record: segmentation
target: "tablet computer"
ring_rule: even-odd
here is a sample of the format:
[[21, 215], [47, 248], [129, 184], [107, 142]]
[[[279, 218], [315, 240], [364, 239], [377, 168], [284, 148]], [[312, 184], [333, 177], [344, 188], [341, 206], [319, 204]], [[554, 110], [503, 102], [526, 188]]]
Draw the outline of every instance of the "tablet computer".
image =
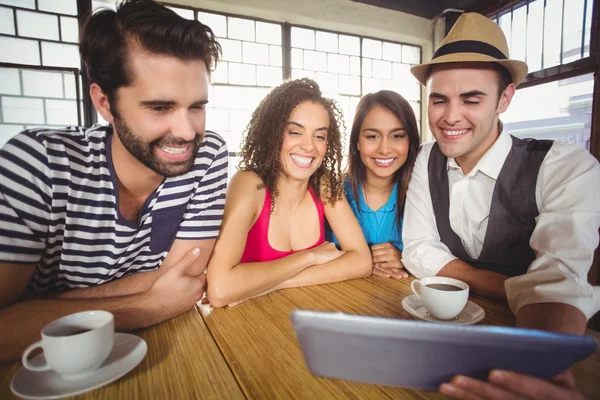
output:
[[295, 310], [290, 316], [308, 368], [313, 375], [372, 383], [417, 388], [427, 390], [438, 390], [440, 383], [449, 382], [453, 376], [459, 374], [486, 380], [491, 369], [510, 370], [545, 379], [552, 377], [594, 353], [597, 345], [593, 337], [550, 333], [535, 330], [490, 326], [467, 326], [447, 324], [435, 324], [427, 322], [311, 311]]

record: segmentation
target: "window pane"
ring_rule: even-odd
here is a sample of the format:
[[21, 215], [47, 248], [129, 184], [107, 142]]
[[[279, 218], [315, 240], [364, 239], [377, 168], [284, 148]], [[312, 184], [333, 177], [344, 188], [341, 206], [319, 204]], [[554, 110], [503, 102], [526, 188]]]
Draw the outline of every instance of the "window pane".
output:
[[527, 25], [526, 27], [527, 19], [527, 12], [526, 7], [521, 7], [513, 12], [512, 31], [511, 30], [512, 40], [509, 44], [510, 48], [509, 54], [511, 59], [522, 60], [523, 62], [526, 58], [526, 39]]
[[543, 57], [543, 68], [547, 68], [561, 64], [560, 63], [561, 39], [562, 9], [562, 0], [546, 0], [545, 15]]
[[508, 110], [501, 117], [507, 131], [520, 138], [532, 137], [540, 139], [560, 140], [571, 143], [576, 143], [589, 150], [592, 103], [594, 82], [593, 73], [577, 77], [535, 86], [517, 91]]
[[339, 35], [339, 52], [343, 54], [359, 56], [360, 54], [360, 40], [358, 37], [343, 35]]
[[421, 64], [421, 48], [416, 46], [402, 45], [402, 62], [410, 64]]
[[316, 49], [322, 51], [337, 53], [338, 51], [338, 35], [333, 33], [318, 31], [316, 33]]
[[321, 71], [327, 71], [327, 57], [326, 53], [305, 50], [304, 53], [304, 69], [310, 70]]
[[382, 42], [377, 40], [367, 39], [363, 39], [363, 47], [362, 45], [363, 54], [362, 52], [363, 57], [367, 57], [377, 59], [382, 59]]
[[381, 79], [367, 78], [363, 78], [363, 95], [369, 93], [375, 92], [381, 90], [382, 88], [382, 83]]
[[339, 80], [339, 85], [340, 93], [352, 95], [360, 95], [360, 78], [355, 76], [340, 75]]
[[256, 85], [256, 66], [252, 65], [233, 63], [229, 63], [229, 83], [235, 84], [248, 85]]
[[257, 66], [257, 84], [261, 86], [273, 87], [278, 85], [282, 80], [282, 68], [266, 66]]
[[222, 59], [225, 61], [241, 62], [242, 58], [241, 42], [236, 40], [220, 39], [219, 38], [219, 42], [222, 48]]
[[315, 50], [315, 34], [314, 30], [306, 29], [302, 28], [292, 27], [291, 30], [291, 43], [292, 47], [308, 49], [309, 50]]
[[292, 69], [292, 76], [291, 74], [292, 79], [297, 79], [306, 78], [315, 79], [315, 73], [314, 71], [310, 71], [299, 69]]
[[303, 50], [301, 49], [294, 49], [294, 47], [291, 51], [291, 62], [292, 68], [297, 69], [303, 69], [304, 67], [303, 54]]
[[217, 66], [216, 70], [213, 71], [211, 75], [211, 82], [214, 83], [228, 83], [228, 63], [226, 62], [219, 62]]
[[535, 1], [529, 5], [529, 11], [527, 19], [527, 46], [526, 61], [528, 65], [529, 72], [537, 71], [542, 69], [543, 33], [543, 17], [544, 1]]
[[584, 4], [584, 0], [569, 0], [564, 9], [563, 42], [563, 64], [565, 64], [580, 59], [582, 54], [581, 47], [584, 28], [583, 24]]
[[349, 56], [345, 55], [332, 54], [328, 54], [327, 67], [328, 65], [328, 72], [338, 73], [343, 74], [349, 74], [350, 68]]
[[210, 27], [215, 35], [223, 38], [227, 37], [227, 25], [225, 16], [209, 13], [202, 12], [198, 12], [198, 20], [202, 23]]
[[390, 62], [377, 60], [373, 60], [373, 77], [377, 78], [386, 79], [391, 79], [392, 75], [392, 63]]
[[364, 58], [363, 57], [362, 64], [362, 76], [365, 77], [371, 77], [372, 75], [372, 60]]
[[282, 65], [282, 50], [281, 46], [275, 46], [271, 45], [270, 48], [270, 55], [269, 57], [271, 66], [276, 66], [281, 67]]
[[249, 41], [255, 41], [255, 36], [254, 21], [245, 19], [238, 18], [228, 17], [228, 37], [233, 39], [237, 39]]
[[593, 8], [594, 0], [587, 0], [586, 17], [585, 28], [584, 51], [584, 57], [589, 57], [590, 40], [591, 28], [592, 22]]
[[338, 75], [334, 74], [327, 73], [321, 72], [317, 72], [315, 78], [315, 79], [319, 84], [320, 87], [323, 92], [329, 95], [336, 94], [338, 91]]
[[402, 46], [394, 43], [384, 42], [383, 45], [383, 60], [402, 62]]
[[352, 57], [354, 56], [350, 57], [350, 74], [353, 75], [360, 75], [360, 58], [358, 57]]
[[259, 42], [277, 45], [281, 45], [281, 25], [277, 24], [268, 23], [262, 22], [256, 22], [256, 41]]
[[252, 43], [248, 42], [243, 42], [243, 62], [245, 63], [256, 64], [269, 65], [269, 56], [270, 58], [269, 50], [269, 46], [265, 44]]

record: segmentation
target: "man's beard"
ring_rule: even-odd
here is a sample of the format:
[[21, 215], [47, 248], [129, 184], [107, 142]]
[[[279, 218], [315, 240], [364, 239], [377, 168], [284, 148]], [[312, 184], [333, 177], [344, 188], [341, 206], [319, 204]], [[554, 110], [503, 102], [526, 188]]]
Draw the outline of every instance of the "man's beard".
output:
[[[161, 176], [170, 177], [180, 176], [190, 171], [194, 165], [195, 159], [203, 139], [203, 135], [197, 132], [193, 141], [187, 141], [168, 135], [159, 138], [151, 142], [147, 142], [130, 130], [123, 118], [113, 114], [114, 118], [114, 129], [124, 147], [141, 163]], [[161, 159], [156, 153], [155, 148], [162, 146], [174, 146], [181, 147], [191, 145], [191, 151], [190, 156], [187, 160], [176, 162], [168, 162]]]

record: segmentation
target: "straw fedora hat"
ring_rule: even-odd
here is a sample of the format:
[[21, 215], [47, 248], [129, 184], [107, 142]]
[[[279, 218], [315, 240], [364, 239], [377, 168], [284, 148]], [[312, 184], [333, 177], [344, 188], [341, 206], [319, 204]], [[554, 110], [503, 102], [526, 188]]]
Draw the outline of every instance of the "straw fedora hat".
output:
[[528, 69], [527, 64], [522, 61], [508, 59], [509, 52], [507, 42], [502, 29], [491, 20], [478, 13], [464, 13], [457, 21], [434, 54], [431, 61], [424, 64], [413, 66], [410, 71], [421, 84], [426, 85], [428, 69], [435, 64], [458, 62], [493, 62], [505, 67], [510, 74], [516, 87], [526, 76]]

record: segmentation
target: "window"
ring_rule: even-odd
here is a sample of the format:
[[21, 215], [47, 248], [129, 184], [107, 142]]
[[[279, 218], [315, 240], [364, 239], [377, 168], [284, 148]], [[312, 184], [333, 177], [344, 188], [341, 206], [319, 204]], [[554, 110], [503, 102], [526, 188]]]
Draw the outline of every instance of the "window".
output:
[[242, 134], [251, 118], [251, 114], [272, 87], [279, 85], [283, 81], [282, 26], [279, 24], [198, 11], [197, 19], [210, 27], [218, 38], [223, 50], [223, 57], [212, 74], [207, 111], [206, 128], [220, 134], [226, 140], [230, 156], [229, 169], [229, 178], [236, 171], [239, 160], [240, 143]]
[[[420, 110], [421, 90], [419, 84], [410, 73], [410, 67], [415, 64], [419, 64], [421, 59], [421, 47], [338, 33], [293, 26], [291, 30], [291, 75], [294, 79], [307, 77], [317, 81], [325, 95], [336, 100], [343, 113], [347, 134], [349, 134], [356, 107], [361, 97], [365, 94], [383, 89], [393, 90], [401, 94], [413, 105], [417, 119], [420, 121]], [[344, 149], [348, 144], [344, 143]]]
[[500, 14], [492, 17], [502, 28], [507, 38], [512, 58], [523, 60], [528, 64], [529, 72], [533, 72], [559, 65], [563, 65], [589, 56], [593, 0], [569, 0], [567, 5], [566, 0], [531, 0]]
[[565, 142], [578, 144], [589, 150], [594, 79], [592, 73], [580, 76], [543, 84], [519, 90], [508, 110], [502, 117], [506, 129], [515, 136], [525, 138], [534, 137], [540, 139], [560, 140]]
[[[206, 128], [218, 132], [227, 142], [230, 159], [230, 177], [239, 163], [240, 140], [254, 110], [273, 87], [279, 85], [286, 77], [297, 78], [308, 77], [317, 81], [325, 95], [336, 100], [344, 114], [346, 130], [350, 129], [357, 103], [364, 94], [382, 89], [396, 90], [413, 105], [418, 121], [421, 116], [421, 89], [410, 73], [410, 67], [421, 62], [421, 47], [349, 34], [297, 26], [235, 15], [230, 15], [183, 6], [167, 6], [186, 19], [197, 19], [212, 28], [223, 49], [223, 58], [211, 76]], [[22, 129], [37, 126], [62, 127], [66, 125], [90, 125], [95, 121], [106, 123], [90, 104], [89, 111], [78, 105], [87, 90], [82, 90], [78, 44], [77, 0], [0, 0], [0, 145]], [[117, 0], [90, 0], [92, 11], [102, 7], [116, 9]], [[32, 86], [32, 81], [44, 83]], [[84, 115], [91, 120], [83, 121]]]
[[590, 151], [591, 135], [592, 106], [594, 95], [594, 77], [589, 66], [594, 64], [590, 57], [591, 24], [594, 0], [569, 0], [567, 5], [567, 0], [529, 0], [491, 17], [502, 27], [507, 38], [511, 58], [524, 60], [528, 64], [529, 74], [515, 96], [511, 105], [502, 118], [507, 130], [514, 136], [556, 140], [579, 144]]
[[11, 137], [25, 129], [37, 127], [63, 127], [69, 125], [82, 124], [81, 85], [79, 69], [77, 4], [75, 0], [49, 1], [15, 0], [0, 0], [0, 146], [4, 145]]

